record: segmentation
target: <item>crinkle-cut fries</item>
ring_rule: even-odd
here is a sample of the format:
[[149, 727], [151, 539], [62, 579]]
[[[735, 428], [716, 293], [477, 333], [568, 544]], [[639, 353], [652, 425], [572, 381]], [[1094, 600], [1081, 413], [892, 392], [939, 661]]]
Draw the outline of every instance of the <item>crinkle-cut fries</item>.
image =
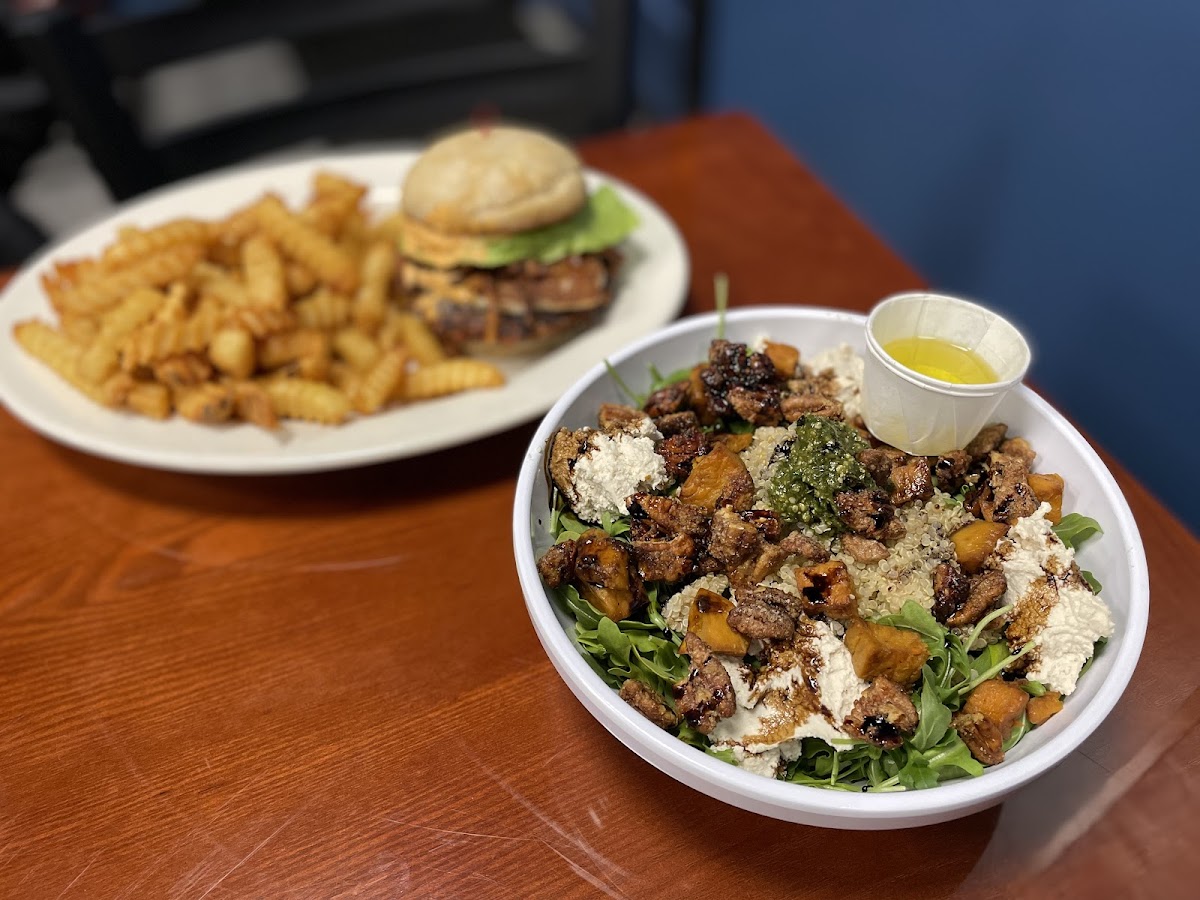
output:
[[124, 226], [98, 258], [60, 261], [41, 280], [59, 323], [28, 320], [14, 326], [15, 341], [80, 392], [101, 405], [160, 419], [176, 414], [204, 424], [244, 420], [272, 430], [283, 418], [335, 424], [402, 404], [505, 383], [501, 371], [480, 359], [448, 358], [440, 342], [419, 317], [407, 310], [398, 286], [396, 240], [390, 217], [373, 223], [363, 208], [366, 187], [338, 174], [322, 170], [314, 175], [307, 205], [295, 211], [270, 192], [218, 222], [183, 217], [146, 229]]

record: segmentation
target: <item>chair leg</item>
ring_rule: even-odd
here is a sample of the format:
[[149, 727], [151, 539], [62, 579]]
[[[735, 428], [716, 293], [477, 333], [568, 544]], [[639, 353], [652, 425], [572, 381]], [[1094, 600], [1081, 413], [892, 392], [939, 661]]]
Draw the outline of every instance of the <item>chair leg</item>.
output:
[[77, 15], [59, 7], [15, 16], [11, 23], [11, 35], [32, 68], [39, 73], [47, 85], [59, 114], [71, 125], [79, 142], [85, 149], [115, 198], [119, 201], [167, 181], [166, 172], [143, 143], [131, 118], [113, 95], [113, 79], [98, 48], [85, 32]]

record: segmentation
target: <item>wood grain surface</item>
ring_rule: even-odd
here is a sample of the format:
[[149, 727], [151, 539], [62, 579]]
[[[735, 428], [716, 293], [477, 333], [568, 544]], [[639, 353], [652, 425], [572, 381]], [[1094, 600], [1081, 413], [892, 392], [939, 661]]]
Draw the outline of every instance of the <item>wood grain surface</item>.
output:
[[[1194, 896], [1200, 751], [1200, 668], [1196, 661], [1200, 548], [1192, 535], [1111, 459], [1148, 545], [1153, 603], [1145, 651], [1126, 698], [1082, 751], [999, 808], [939, 826], [885, 833], [834, 832], [786, 824], [734, 809], [682, 786], [640, 760], [597, 724], [556, 677], [526, 617], [513, 563], [510, 526], [515, 477], [534, 423], [447, 452], [368, 468], [302, 477], [216, 478], [142, 470], [59, 448], [0, 412], [0, 897], [797, 897]], [[730, 274], [734, 303], [792, 302], [865, 310], [881, 296], [922, 282], [755, 121], [729, 114], [604, 137], [582, 147], [586, 160], [646, 191], [677, 221], [695, 264], [688, 312], [712, 309], [712, 273]]]

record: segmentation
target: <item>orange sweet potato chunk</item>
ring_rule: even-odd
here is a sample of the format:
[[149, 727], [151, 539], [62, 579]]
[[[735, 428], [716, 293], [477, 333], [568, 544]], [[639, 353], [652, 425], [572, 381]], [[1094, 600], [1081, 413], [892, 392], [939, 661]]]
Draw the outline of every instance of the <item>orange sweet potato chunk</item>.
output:
[[910, 686], [915, 682], [929, 655], [928, 648], [920, 636], [912, 631], [856, 619], [849, 623], [844, 638], [844, 644], [850, 650], [855, 670], [859, 677], [869, 681], [877, 677], [883, 676], [902, 686]]
[[700, 589], [691, 602], [688, 619], [688, 630], [694, 633], [700, 638], [716, 653], [744, 656], [748, 649], [749, 643], [748, 639], [731, 628], [728, 623], [728, 614], [734, 607], [733, 602], [707, 589]]

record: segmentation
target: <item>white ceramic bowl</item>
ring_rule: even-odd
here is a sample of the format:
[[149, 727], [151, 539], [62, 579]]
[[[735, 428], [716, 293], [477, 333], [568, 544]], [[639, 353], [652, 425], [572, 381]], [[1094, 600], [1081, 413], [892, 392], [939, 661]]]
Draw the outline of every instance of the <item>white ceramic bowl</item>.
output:
[[[863, 794], [839, 792], [786, 783], [751, 774], [690, 747], [656, 727], [631, 708], [589, 668], [568, 633], [575, 622], [552, 601], [537, 573], [535, 559], [550, 545], [548, 489], [542, 469], [546, 440], [560, 427], [593, 426], [601, 402], [626, 402], [601, 360], [561, 397], [543, 419], [523, 460], [514, 503], [514, 545], [517, 568], [530, 617], [549, 658], [568, 687], [606, 729], [646, 761], [688, 786], [738, 807], [788, 821], [848, 829], [885, 829], [931, 824], [985, 809], [1063, 760], [1101, 723], [1121, 696], [1138, 661], [1147, 622], [1149, 598], [1148, 577], [1143, 546], [1129, 507], [1107, 468], [1081, 435], [1053, 408], [1024, 385], [1005, 397], [995, 417], [1009, 424], [1012, 433], [1028, 438], [1038, 453], [1038, 471], [1061, 473], [1066, 483], [1064, 509], [1093, 516], [1106, 532], [1082, 546], [1079, 563], [1097, 575], [1117, 625], [1114, 635], [1058, 715], [1028, 734], [1001, 764], [976, 777], [949, 781], [933, 788], [899, 793]], [[726, 314], [725, 337], [748, 343], [763, 335], [798, 346], [804, 356], [843, 342], [864, 352], [864, 317], [849, 313], [811, 308], [740, 308]], [[704, 360], [718, 318], [711, 314], [682, 320], [632, 344], [608, 359], [626, 383], [637, 391], [649, 383], [648, 365], [666, 373]]]

